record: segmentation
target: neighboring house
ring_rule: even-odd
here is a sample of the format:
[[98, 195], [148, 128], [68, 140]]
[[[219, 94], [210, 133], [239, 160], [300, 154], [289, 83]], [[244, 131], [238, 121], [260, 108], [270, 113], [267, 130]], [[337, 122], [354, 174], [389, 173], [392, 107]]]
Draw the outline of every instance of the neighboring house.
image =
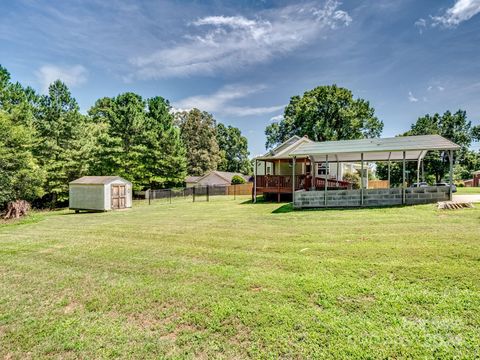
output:
[[233, 177], [237, 175], [245, 179], [246, 183], [250, 181], [250, 176], [244, 175], [240, 173], [227, 172], [219, 171], [212, 171], [202, 176], [191, 176], [187, 177], [185, 181], [187, 187], [201, 186], [205, 186], [207, 185], [211, 186], [216, 185], [230, 185]]
[[69, 183], [69, 208], [77, 211], [84, 210], [103, 211], [127, 208], [132, 207], [132, 184], [128, 181], [118, 176], [85, 176]]
[[480, 171], [476, 171], [474, 172], [473, 173], [473, 177], [472, 179], [464, 180], [464, 183], [466, 187], [480, 187]]
[[[256, 182], [257, 194], [276, 195], [279, 202], [281, 194], [292, 194], [292, 167], [293, 161], [290, 153], [302, 145], [314, 144], [315, 142], [306, 137], [300, 137], [295, 135], [275, 148], [263, 155], [256, 158]], [[296, 183], [296, 187], [301, 188], [309, 188], [315, 186], [322, 186], [321, 182], [326, 178], [335, 181], [335, 186], [339, 188], [347, 188], [350, 184], [343, 181], [343, 176], [348, 173], [353, 173], [360, 169], [358, 164], [345, 162], [341, 163], [334, 163], [332, 162], [328, 164], [328, 175], [325, 175], [327, 171], [325, 163], [319, 162], [314, 162], [309, 159], [306, 158], [297, 160], [295, 167], [295, 173], [298, 177]]]

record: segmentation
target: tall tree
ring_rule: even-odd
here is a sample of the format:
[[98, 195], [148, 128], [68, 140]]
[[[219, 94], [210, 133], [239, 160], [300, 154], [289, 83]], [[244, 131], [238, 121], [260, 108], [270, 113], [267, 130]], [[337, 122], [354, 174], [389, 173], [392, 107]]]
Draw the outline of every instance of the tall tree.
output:
[[211, 114], [197, 109], [192, 109], [191, 111], [185, 112], [180, 112], [176, 114], [176, 120], [180, 127], [182, 140], [186, 147], [187, 151], [187, 170], [190, 175], [202, 175], [211, 170], [216, 170], [220, 159], [220, 155], [219, 148], [216, 137], [216, 122]]
[[220, 149], [221, 159], [218, 165], [218, 170], [232, 172], [237, 172], [245, 174], [251, 173], [252, 169], [251, 164], [248, 158], [249, 154], [248, 147], [248, 141], [246, 137], [242, 136], [241, 132], [238, 128], [230, 126], [226, 126], [220, 123], [217, 126], [217, 141]]
[[44, 173], [37, 163], [31, 152], [34, 144], [34, 133], [31, 128], [27, 127], [12, 120], [10, 115], [3, 111], [0, 111], [0, 144], [0, 210], [8, 201], [21, 200], [19, 199], [32, 201], [43, 195], [43, 187]]
[[142, 142], [142, 136], [145, 124], [145, 102], [139, 95], [129, 92], [120, 95], [114, 98], [103, 98], [98, 100], [92, 108], [88, 112], [93, 122], [98, 126], [97, 130], [100, 131], [98, 139], [97, 151], [92, 169], [97, 173], [103, 175], [117, 175], [122, 176], [131, 181], [137, 189], [141, 188], [143, 165], [141, 161], [142, 157], [146, 150], [145, 146]]
[[148, 109], [146, 114], [143, 139], [146, 149], [142, 157], [144, 181], [144, 186], [155, 187], [159, 187], [174, 186], [183, 183], [186, 175], [186, 151], [183, 142], [181, 141], [179, 128], [175, 126], [174, 117], [171, 113], [171, 108], [169, 102], [161, 97], [155, 97], [147, 100]]
[[85, 140], [87, 136], [85, 132], [85, 118], [79, 111], [78, 105], [65, 84], [58, 80], [51, 84], [47, 95], [41, 97], [39, 107], [34, 121], [40, 140], [34, 150], [35, 156], [46, 173], [45, 191], [48, 196], [48, 200], [53, 207], [57, 202], [66, 200], [68, 196], [68, 182], [86, 173], [87, 162], [85, 156]]
[[[460, 150], [456, 152], [455, 163], [468, 166], [474, 164], [469, 160], [472, 156], [470, 148], [471, 143], [475, 140], [475, 131], [471, 123], [467, 118], [466, 111], [459, 110], [454, 113], [447, 111], [442, 115], [437, 113], [432, 116], [428, 115], [419, 118], [404, 135], [422, 135], [437, 134], [442, 136], [461, 146]], [[445, 177], [449, 170], [449, 162], [448, 155], [444, 152], [434, 151], [430, 151], [424, 159], [425, 171], [435, 177], [435, 181], [439, 182]]]
[[354, 99], [351, 90], [332, 85], [330, 86], [320, 86], [304, 93], [303, 97], [293, 96], [284, 111], [284, 119], [278, 123], [273, 123], [266, 128], [267, 141], [265, 146], [269, 148], [286, 140], [294, 135], [302, 136], [306, 135], [313, 140], [318, 141], [353, 139], [379, 137], [383, 129], [383, 123], [374, 116], [374, 108], [364, 99]]
[[[454, 113], [447, 111], [442, 115], [437, 113], [433, 115], [428, 114], [417, 119], [415, 123], [411, 125], [411, 129], [400, 136], [423, 135], [440, 135], [461, 146], [461, 150], [457, 151], [454, 159], [455, 173], [456, 177], [469, 177], [472, 171], [479, 169], [480, 163], [478, 154], [469, 149], [472, 142], [476, 140], [476, 128], [471, 126], [471, 122], [467, 120], [466, 112], [461, 109]], [[449, 172], [449, 164], [448, 153], [441, 151], [429, 151], [423, 160], [424, 164], [425, 178], [429, 183], [439, 182], [446, 179]], [[402, 174], [400, 163], [391, 163], [391, 184], [401, 184]], [[410, 182], [415, 181], [417, 168], [417, 164], [409, 162], [406, 166], [408, 173]], [[387, 163], [377, 163], [377, 175], [381, 178], [387, 179]]]

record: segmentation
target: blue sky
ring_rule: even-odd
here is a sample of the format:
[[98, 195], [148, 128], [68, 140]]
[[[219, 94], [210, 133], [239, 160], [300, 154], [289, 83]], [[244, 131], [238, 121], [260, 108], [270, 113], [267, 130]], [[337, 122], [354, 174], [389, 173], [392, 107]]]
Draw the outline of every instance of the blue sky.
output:
[[289, 98], [317, 86], [335, 83], [351, 89], [355, 96], [369, 100], [379, 118], [385, 122], [384, 136], [391, 136], [407, 130], [417, 117], [427, 113], [464, 109], [474, 124], [480, 124], [480, 0], [391, 0], [339, 1], [331, 0], [309, 1], [169, 1], [77, 0], [63, 1], [5, 0], [0, 3], [0, 63], [10, 71], [14, 80], [44, 92], [50, 82], [59, 78], [68, 84], [84, 112], [100, 97], [113, 96], [126, 91], [133, 91], [145, 97], [160, 95], [168, 99], [177, 110], [197, 107], [212, 113], [218, 121], [239, 127], [248, 139], [252, 156], [264, 152], [264, 128], [273, 121], [278, 121]]

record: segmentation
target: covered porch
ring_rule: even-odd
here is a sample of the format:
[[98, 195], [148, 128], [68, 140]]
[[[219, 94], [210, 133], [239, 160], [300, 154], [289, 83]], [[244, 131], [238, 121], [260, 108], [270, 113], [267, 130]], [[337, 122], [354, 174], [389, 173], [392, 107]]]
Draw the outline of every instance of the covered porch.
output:
[[254, 199], [259, 195], [269, 196], [279, 202], [284, 194], [292, 195], [293, 191], [302, 190], [306, 190], [310, 191], [323, 189], [326, 187], [331, 190], [346, 190], [352, 188], [352, 184], [342, 179], [342, 173], [340, 163], [338, 163], [336, 169], [326, 170], [322, 171], [323, 163], [316, 162], [307, 157], [304, 157], [293, 160], [292, 158], [276, 159], [255, 158], [254, 167], [255, 171], [254, 178]]

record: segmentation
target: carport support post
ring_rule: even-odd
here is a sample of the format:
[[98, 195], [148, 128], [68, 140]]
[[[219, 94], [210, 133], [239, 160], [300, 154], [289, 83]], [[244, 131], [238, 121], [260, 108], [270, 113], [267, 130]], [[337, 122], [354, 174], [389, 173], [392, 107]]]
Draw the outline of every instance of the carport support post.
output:
[[328, 181], [328, 174], [329, 166], [328, 157], [328, 153], [326, 156], [325, 169], [325, 173], [324, 190], [324, 206], [327, 206], [327, 199]]
[[449, 196], [449, 200], [451, 201], [453, 197], [452, 186], [453, 188], [453, 150], [450, 150], [449, 153], [449, 160], [450, 170], [449, 168], [450, 177]]
[[402, 204], [405, 204], [406, 200], [405, 187], [406, 186], [405, 182], [406, 164], [406, 153], [407, 152], [403, 151], [402, 177]]
[[391, 162], [390, 160], [391, 156], [391, 152], [389, 153], [388, 162], [388, 185], [390, 189], [391, 187]]
[[361, 203], [362, 207], [364, 204], [364, 155], [365, 154], [361, 153], [361, 172], [360, 181]]

